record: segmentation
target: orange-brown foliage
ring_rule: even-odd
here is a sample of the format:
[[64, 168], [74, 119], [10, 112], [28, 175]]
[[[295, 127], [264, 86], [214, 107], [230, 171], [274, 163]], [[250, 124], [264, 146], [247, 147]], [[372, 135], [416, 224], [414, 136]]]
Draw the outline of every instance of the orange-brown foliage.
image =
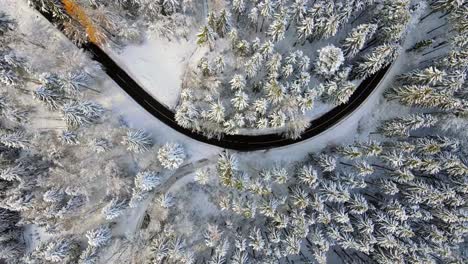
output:
[[96, 44], [102, 44], [105, 40], [104, 34], [98, 30], [86, 13], [84, 9], [82, 8], [72, 0], [62, 0], [65, 10], [69, 15], [75, 19], [85, 28], [87, 36], [89, 41]]

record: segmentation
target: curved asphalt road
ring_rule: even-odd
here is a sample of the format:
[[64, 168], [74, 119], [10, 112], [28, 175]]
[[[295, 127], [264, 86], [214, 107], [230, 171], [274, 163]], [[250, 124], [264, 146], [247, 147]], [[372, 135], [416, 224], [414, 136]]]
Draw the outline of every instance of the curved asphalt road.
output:
[[199, 141], [229, 149], [247, 151], [265, 149], [284, 146], [300, 142], [315, 136], [321, 133], [341, 121], [355, 110], [360, 104], [364, 102], [376, 87], [387, 71], [388, 67], [381, 70], [372, 76], [363, 81], [352, 95], [347, 103], [334, 108], [320, 117], [311, 121], [309, 126], [304, 132], [299, 139], [294, 140], [285, 138], [278, 134], [252, 135], [224, 135], [220, 140], [207, 138], [201, 134], [182, 127], [175, 120], [175, 115], [172, 111], [155, 99], [147, 92], [107, 55], [101, 48], [94, 44], [88, 43], [83, 47], [87, 50], [92, 53], [94, 59], [102, 64], [107, 74], [128, 94], [139, 104], [154, 116], [166, 124], [179, 132]]
[[[278, 134], [252, 135], [225, 135], [219, 140], [212, 138], [208, 138], [197, 132], [181, 127], [175, 120], [175, 115], [172, 111], [155, 99], [147, 92], [134, 80], [113, 60], [98, 46], [92, 43], [87, 43], [82, 47], [93, 55], [93, 59], [101, 63], [106, 73], [130, 96], [140, 105], [155, 117], [175, 130], [198, 141], [228, 149], [243, 151], [250, 151], [267, 149], [294, 144], [308, 139], [320, 134], [338, 123], [349, 115], [364, 102], [378, 85], [380, 81], [388, 70], [389, 66], [382, 69], [372, 76], [363, 81], [352, 95], [347, 103], [338, 106], [334, 108], [320, 117], [311, 121], [309, 126], [303, 133], [299, 139], [288, 139]], [[51, 23], [55, 20], [48, 14], [40, 11]]]

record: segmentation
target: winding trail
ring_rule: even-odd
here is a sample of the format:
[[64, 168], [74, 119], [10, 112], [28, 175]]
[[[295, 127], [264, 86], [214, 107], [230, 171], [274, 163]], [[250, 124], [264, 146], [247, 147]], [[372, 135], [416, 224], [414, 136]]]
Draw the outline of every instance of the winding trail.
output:
[[[249, 151], [262, 150], [285, 146], [298, 143], [306, 140], [318, 135], [342, 121], [356, 110], [372, 93], [376, 88], [387, 72], [389, 66], [382, 69], [375, 74], [366, 79], [360, 84], [352, 95], [347, 103], [338, 106], [332, 109], [321, 116], [311, 121], [308, 128], [302, 133], [300, 138], [296, 139], [289, 139], [279, 134], [245, 135], [223, 135], [221, 139], [209, 138], [198, 132], [183, 127], [178, 124], [175, 119], [175, 113], [154, 98], [147, 92], [124, 70], [107, 54], [98, 45], [88, 42], [81, 47], [91, 53], [93, 58], [102, 65], [105, 72], [137, 103], [157, 119], [177, 131], [195, 140], [227, 149], [242, 151]], [[51, 15], [40, 10], [38, 10], [48, 21], [55, 24], [55, 20]]]

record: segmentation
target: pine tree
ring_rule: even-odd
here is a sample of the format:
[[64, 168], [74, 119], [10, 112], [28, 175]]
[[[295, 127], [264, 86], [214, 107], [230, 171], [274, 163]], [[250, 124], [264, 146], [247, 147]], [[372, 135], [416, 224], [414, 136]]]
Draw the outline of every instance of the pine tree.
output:
[[0, 170], [0, 179], [6, 181], [10, 181], [8, 182], [15, 181], [22, 182], [23, 180], [28, 174], [29, 173], [26, 167], [21, 163], [18, 164], [14, 166], [8, 167], [4, 169]]
[[369, 206], [367, 201], [363, 195], [359, 194], [353, 194], [351, 198], [348, 202], [347, 207], [348, 208], [350, 213], [353, 214], [357, 215], [361, 215], [365, 213], [369, 210]]
[[[9, 241], [7, 242], [3, 242], [0, 248], [0, 259], [1, 259], [7, 263], [13, 263], [19, 259], [20, 259], [23, 254], [24, 250], [24, 246], [20, 244], [13, 241]], [[0, 237], [1, 240], [3, 238], [1, 237]]]
[[286, 31], [286, 26], [287, 22], [286, 21], [285, 14], [276, 14], [274, 19], [272, 23], [270, 25], [268, 31], [268, 35], [270, 35], [273, 41], [276, 42], [280, 41], [280, 40], [284, 39]]
[[86, 204], [87, 200], [87, 199], [84, 195], [78, 194], [76, 195], [72, 195], [72, 196], [67, 202], [65, 206], [61, 208], [57, 215], [59, 218], [63, 218], [69, 215], [75, 214], [76, 212]]
[[137, 174], [135, 178], [135, 187], [139, 190], [146, 191], [150, 191], [154, 189], [156, 187], [160, 185], [160, 178], [156, 172], [152, 171], [142, 171]]
[[248, 56], [250, 53], [250, 45], [248, 41], [246, 40], [240, 40], [236, 42], [234, 46], [234, 51], [237, 56], [244, 57]]
[[223, 234], [223, 232], [218, 229], [220, 228], [216, 225], [214, 225], [208, 224], [207, 230], [204, 234], [205, 244], [207, 247], [212, 248], [219, 244]]
[[267, 93], [267, 99], [273, 104], [277, 105], [279, 104], [285, 99], [286, 95], [285, 87], [282, 84], [275, 80], [272, 80], [267, 83], [265, 88]]
[[202, 26], [199, 33], [197, 35], [197, 43], [198, 45], [202, 45], [207, 44], [212, 50], [214, 43], [214, 33], [212, 28], [208, 26]]
[[67, 91], [72, 94], [76, 94], [80, 92], [83, 88], [90, 89], [89, 87], [91, 80], [90, 76], [84, 72], [83, 71], [79, 71], [77, 72], [67, 72], [61, 80], [62, 87]]
[[88, 245], [95, 248], [99, 248], [109, 243], [112, 235], [111, 230], [106, 224], [95, 229], [86, 232], [86, 237], [88, 240]]
[[164, 193], [159, 196], [157, 200], [161, 207], [168, 209], [174, 205], [174, 197], [172, 194], [168, 193]]
[[392, 25], [384, 27], [379, 30], [376, 35], [376, 39], [380, 41], [388, 43], [397, 42], [402, 38], [404, 33], [405, 33], [407, 26], [406, 24], [394, 24], [396, 25]]
[[377, 26], [374, 24], [362, 24], [357, 27], [353, 29], [343, 41], [343, 50], [347, 57], [353, 57], [363, 48], [365, 44], [373, 35], [377, 29]]
[[438, 108], [444, 110], [460, 111], [464, 111], [463, 103], [459, 99], [449, 95], [441, 93], [433, 88], [428, 86], [409, 85], [407, 86], [397, 87], [393, 88], [387, 93], [386, 97], [391, 100], [398, 100], [401, 104], [411, 106], [415, 106], [427, 108]]
[[327, 181], [322, 184], [320, 188], [320, 196], [324, 198], [322, 199], [325, 201], [331, 202], [342, 203], [348, 202], [351, 198], [350, 193], [349, 195], [349, 190], [343, 186], [339, 183], [331, 182], [332, 181]]
[[9, 148], [28, 149], [30, 145], [30, 143], [28, 139], [27, 138], [25, 133], [21, 131], [16, 131], [18, 132], [8, 133], [1, 133], [0, 136], [0, 144], [1, 144]]
[[147, 151], [153, 146], [153, 142], [149, 134], [142, 130], [131, 130], [127, 132], [127, 134], [123, 138], [122, 144], [126, 146], [127, 146], [127, 150], [136, 153], [142, 153]]
[[63, 118], [66, 122], [68, 126], [72, 128], [76, 128], [87, 125], [95, 123], [100, 119], [104, 112], [104, 108], [100, 105], [96, 103], [90, 101], [86, 101], [80, 102], [73, 101], [63, 105], [62, 110]]
[[62, 2], [59, 0], [28, 0], [29, 5], [34, 7], [34, 8], [50, 14], [55, 18], [59, 20], [64, 20], [67, 18], [67, 14], [65, 10], [64, 9]]
[[446, 78], [447, 74], [444, 70], [440, 70], [434, 66], [430, 66], [430, 67], [407, 74], [401, 76], [400, 79], [406, 83], [410, 84], [429, 85], [434, 85], [442, 83], [442, 81]]
[[95, 247], [89, 246], [82, 252], [82, 253], [80, 256], [80, 264], [96, 264], [98, 261], [97, 249]]
[[305, 184], [310, 188], [314, 189], [318, 184], [318, 176], [317, 172], [312, 166], [308, 165], [304, 165], [298, 172], [298, 177], [300, 181], [301, 182]]
[[273, 1], [271, 0], [264, 0], [258, 4], [258, 8], [262, 17], [262, 21], [261, 25], [260, 32], [262, 32], [264, 23], [266, 19], [269, 19], [273, 14], [274, 10]]
[[55, 263], [62, 263], [66, 262], [66, 260], [70, 258], [72, 253], [75, 246], [72, 241], [69, 240], [64, 238], [59, 238], [59, 239], [49, 242], [45, 244], [45, 248], [43, 254], [45, 260]]
[[225, 119], [225, 109], [221, 102], [215, 103], [214, 102], [212, 103], [208, 113], [208, 118], [213, 121], [219, 123], [223, 122]]
[[435, 116], [427, 114], [416, 114], [410, 115], [405, 117], [392, 119], [384, 122], [379, 128], [379, 132], [386, 136], [392, 137], [393, 136], [398, 136], [405, 137], [409, 136], [410, 131], [415, 130], [421, 128], [430, 127], [434, 125], [438, 120]]
[[333, 45], [328, 45], [319, 50], [319, 56], [317, 61], [315, 65], [315, 70], [318, 74], [322, 75], [327, 76], [334, 74], [344, 62], [343, 52], [338, 48]]
[[34, 91], [33, 92], [33, 98], [37, 100], [39, 100], [45, 103], [50, 109], [55, 110], [60, 108], [60, 107], [63, 103], [63, 96], [58, 92], [46, 86], [40, 86]]
[[315, 23], [314, 19], [311, 17], [305, 17], [304, 19], [300, 20], [300, 21], [297, 27], [298, 38], [302, 40], [304, 45], [306, 40], [312, 37], [315, 31], [314, 29]]
[[355, 91], [357, 87], [354, 83], [348, 81], [341, 84], [341, 88], [335, 91], [331, 96], [331, 100], [333, 104], [338, 105], [347, 103], [352, 95]]
[[161, 163], [163, 167], [170, 170], [174, 170], [180, 167], [184, 161], [186, 157], [186, 155], [183, 147], [180, 145], [176, 143], [166, 143], [165, 145], [158, 150], [158, 159]]
[[336, 158], [333, 157], [326, 154], [321, 154], [318, 158], [317, 162], [324, 172], [331, 172], [335, 170], [336, 166]]
[[45, 202], [52, 203], [59, 203], [65, 199], [65, 194], [63, 190], [58, 188], [53, 188], [51, 189], [50, 189], [43, 194], [43, 199]]
[[294, 0], [290, 7], [289, 11], [291, 15], [291, 20], [295, 20], [293, 21], [297, 24], [299, 24], [301, 20], [302, 21], [307, 14], [307, 8], [308, 10], [307, 4], [308, 6], [308, 0]]
[[180, 4], [179, 1], [180, 0], [163, 0], [162, 3], [162, 5], [165, 11], [169, 14], [176, 13]]
[[261, 230], [257, 228], [254, 228], [254, 229], [249, 237], [250, 239], [249, 247], [250, 245], [254, 251], [259, 252], [263, 251], [265, 246], [265, 242], [262, 233], [261, 235]]
[[223, 56], [220, 55], [216, 57], [214, 61], [214, 67], [213, 67], [216, 73], [221, 73], [223, 72], [225, 68], [225, 64]]
[[62, 143], [70, 145], [79, 145], [80, 143], [78, 138], [78, 134], [72, 131], [63, 131], [59, 138]]
[[128, 201], [124, 199], [123, 200], [118, 198], [114, 198], [110, 200], [110, 201], [101, 211], [104, 216], [105, 216], [106, 220], [112, 220], [117, 218], [123, 214], [128, 205]]
[[243, 13], [245, 12], [246, 5], [244, 0], [233, 0], [232, 3], [232, 8], [234, 12], [238, 14], [238, 17]]
[[269, 116], [270, 122], [271, 127], [275, 127], [277, 128], [285, 126], [286, 120], [286, 115], [281, 111], [276, 111], [278, 112], [274, 112]]
[[308, 119], [300, 117], [296, 117], [286, 123], [286, 130], [284, 134], [286, 138], [296, 139], [301, 137], [302, 133], [309, 127], [310, 123]]
[[234, 97], [231, 101], [234, 107], [239, 111], [244, 110], [246, 107], [247, 109], [249, 99], [248, 95], [245, 92], [239, 91], [237, 92], [236, 92]]
[[431, 6], [434, 11], [439, 11], [449, 13], [453, 12], [457, 10], [463, 6], [466, 2], [462, 0], [437, 0], [432, 3]]
[[366, 78], [371, 75], [377, 72], [377, 71], [391, 63], [395, 58], [399, 50], [399, 46], [393, 45], [384, 44], [375, 48], [370, 52], [362, 57], [361, 61], [353, 68], [353, 75], [352, 73], [354, 79]]
[[224, 152], [220, 154], [220, 155], [217, 162], [217, 171], [223, 185], [228, 186], [233, 186], [234, 182], [234, 177], [236, 176], [238, 168], [238, 162], [237, 157], [233, 155], [228, 152]]
[[237, 74], [235, 75], [234, 75], [230, 82], [231, 88], [233, 90], [243, 90], [245, 87], [246, 83], [245, 79], [242, 75], [238, 74]]
[[223, 9], [220, 14], [217, 21], [216, 26], [216, 30], [217, 34], [221, 37], [224, 37], [229, 30], [231, 26], [230, 18], [231, 19], [230, 13]]
[[21, 77], [16, 72], [11, 69], [4, 69], [0, 68], [0, 83], [2, 83], [7, 86], [16, 86], [20, 84], [21, 84]]
[[202, 185], [207, 185], [210, 179], [210, 175], [208, 169], [203, 169], [197, 169], [195, 172], [195, 178], [194, 178], [196, 182]]
[[337, 32], [340, 25], [340, 18], [337, 14], [333, 13], [330, 15], [321, 17], [318, 19], [318, 23], [315, 24], [318, 26], [318, 30], [317, 28], [316, 31], [320, 38], [325, 39], [336, 35]]
[[256, 30], [257, 32], [257, 28], [258, 22], [259, 12], [258, 8], [254, 6], [254, 8], [253, 6], [249, 12], [248, 17], [251, 23], [255, 25]]

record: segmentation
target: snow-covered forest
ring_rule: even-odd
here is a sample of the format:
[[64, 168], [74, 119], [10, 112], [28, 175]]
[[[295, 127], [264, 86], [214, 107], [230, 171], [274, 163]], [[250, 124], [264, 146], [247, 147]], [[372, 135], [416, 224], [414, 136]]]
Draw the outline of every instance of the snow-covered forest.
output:
[[[0, 0], [0, 263], [172, 263], [176, 264], [283, 263], [468, 263], [468, 81], [468, 5], [466, 0]], [[359, 107], [318, 135], [284, 147], [245, 152], [230, 150], [203, 143], [166, 125], [124, 90], [87, 47], [98, 46], [154, 98], [173, 112], [176, 124], [207, 138], [222, 140], [225, 135], [261, 135], [272, 133], [293, 140], [299, 139], [315, 119], [349, 101], [361, 92], [360, 85], [380, 76], [369, 95], [359, 102]]]

